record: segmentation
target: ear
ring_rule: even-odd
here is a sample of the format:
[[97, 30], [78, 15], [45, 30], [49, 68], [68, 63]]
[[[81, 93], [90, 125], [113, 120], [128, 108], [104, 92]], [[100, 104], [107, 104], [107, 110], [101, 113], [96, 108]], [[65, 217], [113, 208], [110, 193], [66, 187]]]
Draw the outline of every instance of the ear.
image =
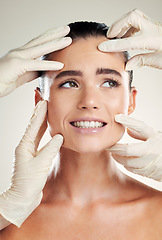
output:
[[129, 98], [129, 102], [128, 113], [129, 116], [132, 112], [133, 114], [133, 112], [135, 109], [136, 103], [136, 99], [137, 91], [135, 87], [133, 87], [132, 86], [131, 91]]
[[38, 87], [34, 90], [35, 92], [35, 107], [39, 101], [43, 99], [41, 95], [40, 89]]

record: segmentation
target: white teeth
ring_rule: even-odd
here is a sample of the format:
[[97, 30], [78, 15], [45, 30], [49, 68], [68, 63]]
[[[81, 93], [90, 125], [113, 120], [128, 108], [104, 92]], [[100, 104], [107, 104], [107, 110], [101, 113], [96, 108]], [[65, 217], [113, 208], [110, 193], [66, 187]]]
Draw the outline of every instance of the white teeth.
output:
[[98, 128], [103, 127], [104, 124], [102, 122], [94, 121], [76, 121], [78, 122], [73, 122], [73, 124], [75, 127], [82, 128]]
[[88, 128], [90, 124], [89, 123], [88, 121], [84, 121], [86, 122], [84, 123], [86, 128]]

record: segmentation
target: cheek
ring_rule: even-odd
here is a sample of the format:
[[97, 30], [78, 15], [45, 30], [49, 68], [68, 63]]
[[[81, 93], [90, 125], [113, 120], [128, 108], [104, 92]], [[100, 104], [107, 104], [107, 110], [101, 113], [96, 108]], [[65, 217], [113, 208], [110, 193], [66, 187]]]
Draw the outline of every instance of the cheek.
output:
[[125, 128], [120, 124], [116, 122], [115, 121], [115, 115], [120, 114], [122, 114], [121, 113], [126, 115], [128, 114], [129, 98], [129, 92], [124, 90], [120, 92], [119, 92], [112, 96], [110, 96], [107, 98], [107, 102], [105, 102], [105, 107], [109, 117], [110, 117], [111, 129], [111, 143], [113, 144], [120, 140], [122, 137], [125, 131]]
[[64, 101], [64, 98], [57, 98], [57, 96], [53, 97], [50, 96], [48, 104], [48, 123], [50, 135], [53, 137], [54, 135], [58, 133], [62, 134], [63, 124], [64, 126], [64, 120], [66, 117], [66, 113], [68, 109], [67, 109], [66, 105], [66, 101]]
[[121, 113], [126, 114], [128, 113], [129, 99], [129, 92], [124, 89], [121, 91], [116, 91], [114, 95], [114, 93], [107, 96], [105, 100], [105, 106], [111, 117], [114, 119], [115, 115]]

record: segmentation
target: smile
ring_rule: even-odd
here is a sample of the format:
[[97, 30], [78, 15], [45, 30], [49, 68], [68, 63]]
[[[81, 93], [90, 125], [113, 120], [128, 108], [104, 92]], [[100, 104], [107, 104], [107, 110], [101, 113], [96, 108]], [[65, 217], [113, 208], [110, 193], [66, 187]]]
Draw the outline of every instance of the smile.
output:
[[80, 128], [101, 128], [107, 124], [105, 122], [93, 121], [75, 121], [73, 122], [69, 123], [75, 127]]

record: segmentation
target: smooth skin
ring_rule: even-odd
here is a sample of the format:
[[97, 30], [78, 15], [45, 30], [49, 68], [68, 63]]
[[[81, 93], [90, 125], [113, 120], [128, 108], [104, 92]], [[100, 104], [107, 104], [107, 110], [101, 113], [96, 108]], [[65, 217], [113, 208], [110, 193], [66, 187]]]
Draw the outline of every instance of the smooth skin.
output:
[[[130, 114], [134, 111], [135, 105], [136, 89], [134, 88], [130, 91], [128, 85], [128, 73], [124, 70], [125, 66], [121, 53], [102, 53], [97, 50], [97, 45], [104, 40], [103, 37], [83, 39], [73, 42], [71, 46], [52, 55], [52, 60], [63, 62], [66, 66], [55, 74], [49, 71], [46, 75], [47, 79], [50, 83], [48, 106], [48, 122], [51, 136], [57, 133], [61, 133], [64, 137], [64, 142], [61, 151], [61, 169], [54, 180], [54, 172], [52, 172], [47, 181], [44, 191], [44, 196], [41, 204], [29, 217], [19, 229], [12, 225], [4, 229], [0, 234], [0, 239], [4, 240], [49, 239], [63, 240], [84, 239], [96, 240], [100, 239], [113, 240], [121, 239], [128, 240], [144, 239], [151, 240], [160, 240], [162, 233], [161, 226], [162, 216], [162, 212], [161, 208], [162, 200], [161, 192], [144, 185], [120, 172], [110, 154], [106, 149], [111, 146], [122, 137], [124, 130], [122, 125], [115, 122], [115, 115], [119, 113]], [[75, 120], [79, 116], [80, 118], [91, 117], [95, 117], [104, 120], [107, 124], [102, 131], [96, 132], [92, 134], [83, 131], [79, 131], [71, 126], [70, 122]], [[120, 77], [112, 74], [96, 74], [97, 68], [103, 68], [112, 69], [118, 71], [121, 75]], [[58, 77], [61, 72], [70, 70], [82, 72], [82, 76], [66, 76]], [[118, 81], [121, 84], [117, 86], [112, 85], [112, 78]], [[36, 95], [36, 103], [42, 98], [37, 90]]]

